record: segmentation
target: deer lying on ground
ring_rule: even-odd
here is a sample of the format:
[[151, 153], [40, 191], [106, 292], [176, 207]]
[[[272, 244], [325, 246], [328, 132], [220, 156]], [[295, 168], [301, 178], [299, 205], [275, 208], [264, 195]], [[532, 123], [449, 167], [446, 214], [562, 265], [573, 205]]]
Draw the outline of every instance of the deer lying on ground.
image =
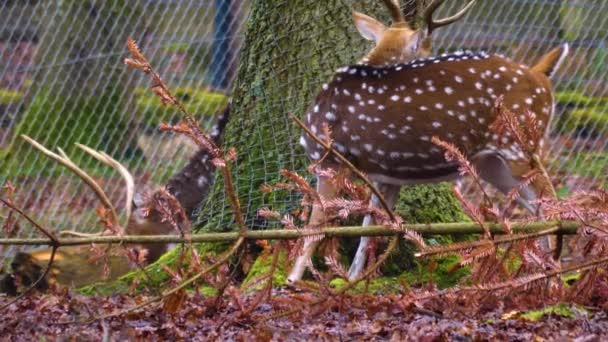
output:
[[[431, 142], [433, 136], [456, 146], [468, 156], [482, 178], [500, 191], [506, 194], [520, 185], [520, 178], [529, 168], [529, 164], [522, 165], [523, 154], [510, 136], [497, 136], [488, 129], [497, 117], [493, 107], [496, 99], [503, 97], [504, 106], [517, 114], [532, 111], [545, 132], [550, 123], [554, 107], [550, 77], [568, 52], [567, 44], [544, 55], [531, 69], [500, 56], [483, 53], [459, 52], [430, 57], [428, 38], [433, 29], [450, 23], [461, 17], [472, 2], [462, 12], [448, 20], [436, 21], [432, 19], [433, 12], [442, 4], [442, 0], [433, 1], [424, 14], [426, 26], [418, 30], [411, 29], [405, 24], [398, 3], [386, 0], [396, 23], [388, 28], [370, 17], [354, 12], [355, 26], [365, 38], [374, 40], [376, 45], [358, 64], [340, 68], [328, 83], [324, 84], [305, 117], [307, 127], [323, 140], [322, 127], [328, 125], [332, 134], [332, 147], [342, 154], [367, 175], [384, 196], [389, 207], [394, 207], [401, 185], [424, 184], [457, 179], [459, 175], [457, 163], [447, 161], [442, 150]], [[300, 142], [309, 158], [324, 168], [340, 169], [341, 165], [332, 156], [319, 160], [327, 151], [307, 135], [302, 135]], [[288, 278], [289, 283], [300, 280], [319, 241], [307, 240]], [[350, 280], [357, 278], [362, 272], [366, 263], [369, 238], [363, 236], [348, 273]], [[317, 190], [323, 201], [334, 199], [338, 191], [329, 179], [317, 175]], [[538, 193], [530, 186], [524, 186], [520, 191], [519, 204], [535, 214], [537, 209], [534, 203]], [[309, 225], [318, 226], [325, 222], [322, 206], [314, 206]], [[372, 216], [364, 217], [363, 226], [372, 225]], [[371, 206], [378, 206], [379, 199], [372, 195]]]
[[[140, 190], [133, 194], [132, 209], [125, 230], [126, 235], [154, 235], [177, 234], [174, 228], [164, 220], [156, 205], [166, 197], [166, 193], [175, 198], [184, 211], [186, 217], [191, 217], [196, 209], [205, 199], [213, 180], [215, 169], [206, 151], [201, 150], [191, 157], [187, 165], [170, 179], [164, 187], [153, 191]], [[101, 266], [91, 264], [88, 247], [62, 247], [57, 250], [51, 269], [45, 278], [37, 284], [37, 290], [46, 290], [52, 283], [66, 286], [79, 287], [99, 281], [114, 279], [133, 270], [128, 257], [116, 247], [109, 254], [107, 261], [110, 273], [104, 278]], [[15, 296], [19, 291], [19, 287], [27, 287], [33, 284], [42, 276], [51, 255], [50, 248], [29, 253], [17, 253], [11, 263], [12, 272], [3, 276], [0, 280], [0, 292]], [[152, 243], [129, 247], [144, 256], [146, 265], [157, 260], [170, 249], [171, 245], [163, 243]], [[210, 135], [213, 140], [219, 143], [221, 135], [229, 117], [229, 107], [220, 116]], [[127, 184], [134, 183], [130, 174], [123, 174]], [[187, 223], [180, 220], [179, 225]]]

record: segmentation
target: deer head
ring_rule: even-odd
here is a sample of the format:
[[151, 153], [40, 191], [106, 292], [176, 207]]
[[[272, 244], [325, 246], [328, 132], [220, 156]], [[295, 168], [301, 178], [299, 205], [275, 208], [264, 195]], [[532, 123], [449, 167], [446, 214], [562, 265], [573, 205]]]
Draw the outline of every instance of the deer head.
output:
[[419, 28], [414, 28], [406, 22], [398, 0], [382, 0], [391, 14], [393, 23], [388, 27], [372, 17], [356, 11], [352, 13], [354, 23], [359, 32], [364, 38], [375, 42], [375, 47], [360, 61], [365, 64], [376, 65], [386, 65], [398, 63], [405, 63], [417, 58], [430, 56], [432, 46], [430, 36], [435, 29], [448, 25], [462, 18], [473, 5], [476, 0], [470, 0], [466, 6], [453, 16], [439, 20], [433, 20], [433, 13], [440, 7], [444, 0], [434, 0], [427, 8], [424, 13], [424, 24]]

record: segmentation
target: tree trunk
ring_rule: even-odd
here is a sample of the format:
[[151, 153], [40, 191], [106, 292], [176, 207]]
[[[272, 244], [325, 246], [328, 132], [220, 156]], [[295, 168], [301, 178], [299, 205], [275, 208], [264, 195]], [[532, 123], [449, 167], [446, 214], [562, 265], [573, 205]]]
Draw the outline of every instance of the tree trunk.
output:
[[[231, 118], [224, 135], [224, 147], [236, 147], [238, 159], [234, 169], [238, 192], [250, 229], [266, 228], [268, 224], [256, 217], [257, 210], [265, 206], [284, 211], [297, 207], [297, 199], [286, 193], [261, 194], [260, 185], [280, 181], [279, 170], [284, 169], [296, 170], [306, 175], [305, 167], [308, 163], [298, 142], [301, 132], [288, 117], [289, 112], [301, 117], [324, 81], [340, 66], [355, 63], [371, 45], [359, 37], [351, 21], [351, 8], [340, 0], [318, 1], [296, 0], [277, 4], [273, 2], [259, 0], [253, 2], [233, 95]], [[462, 216], [447, 186], [432, 186], [405, 190], [407, 201], [399, 206], [410, 222], [444, 222], [460, 220]], [[231, 213], [226, 200], [221, 181], [217, 181], [205, 206], [198, 216], [198, 227], [204, 231], [221, 231], [233, 227]], [[376, 2], [368, 1], [357, 9], [386, 21], [387, 15], [386, 10]]]
[[[124, 0], [105, 1], [101, 0], [69, 0], [59, 2], [53, 1], [40, 5], [45, 7], [41, 25], [43, 32], [37, 51], [36, 63], [42, 67], [35, 76], [26, 109], [16, 129], [15, 137], [26, 133], [49, 147], [73, 148], [73, 143], [78, 142], [103, 150], [111, 155], [119, 156], [127, 149], [134, 146], [135, 141], [124, 136], [126, 132], [132, 131], [129, 126], [134, 113], [130, 106], [134, 97], [126, 93], [136, 90], [131, 81], [133, 73], [120, 66], [127, 36], [138, 37], [143, 16], [139, 6]], [[10, 152], [22, 159], [21, 140], [17, 138]]]

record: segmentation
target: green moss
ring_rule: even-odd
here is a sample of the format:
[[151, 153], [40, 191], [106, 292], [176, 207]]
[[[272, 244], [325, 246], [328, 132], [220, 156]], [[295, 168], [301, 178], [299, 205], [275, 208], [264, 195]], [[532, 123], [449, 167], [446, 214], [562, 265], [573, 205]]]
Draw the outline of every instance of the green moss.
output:
[[[123, 102], [118, 98], [121, 92], [117, 89], [100, 96], [80, 100], [72, 98], [62, 98], [50, 91], [43, 91], [33, 98], [16, 128], [13, 140], [5, 157], [7, 161], [5, 170], [14, 175], [25, 175], [33, 170], [37, 173], [48, 167], [48, 160], [35, 151], [19, 137], [22, 133], [28, 135], [51, 149], [58, 147], [64, 149], [76, 164], [86, 167], [94, 164], [92, 159], [73, 145], [77, 142], [82, 143], [115, 155], [116, 151], [133, 150], [131, 145], [127, 145], [126, 140], [123, 136], [125, 132], [129, 131], [130, 125], [122, 113], [117, 112], [113, 104]], [[104, 126], [108, 129], [99, 129]]]
[[559, 170], [552, 170], [550, 167], [549, 172], [556, 171], [566, 172], [569, 174], [575, 174], [591, 178], [601, 177], [605, 175], [605, 172], [608, 167], [608, 156], [604, 153], [590, 153], [582, 151], [567, 159], [563, 165], [554, 166], [559, 168]]
[[467, 216], [462, 211], [459, 203], [452, 194], [451, 189], [451, 183], [441, 183], [440, 184], [413, 186], [406, 186], [402, 188], [396, 210], [403, 218], [407, 223], [460, 222], [469, 220]]
[[[415, 186], [402, 188], [396, 210], [404, 219], [405, 223], [460, 222], [470, 220], [462, 211], [459, 203], [451, 192], [451, 184], [446, 183]], [[401, 276], [412, 285], [419, 285], [432, 280], [442, 287], [453, 285], [460, 279], [468, 274], [468, 268], [456, 268], [457, 258], [452, 256], [426, 259], [418, 259], [414, 257], [414, 247], [409, 243], [404, 241], [397, 252], [387, 262], [382, 268], [383, 274]], [[452, 236], [442, 235], [444, 236], [431, 236], [426, 239], [428, 244], [446, 244], [455, 241]], [[432, 274], [427, 271], [432, 268], [436, 269]], [[459, 237], [461, 241], [472, 237]]]
[[[212, 116], [218, 113], [225, 108], [228, 102], [228, 98], [225, 94], [210, 92], [190, 87], [180, 87], [173, 90], [174, 95], [182, 101], [187, 111], [197, 117], [201, 122], [203, 118]], [[176, 117], [181, 118], [181, 114], [176, 116], [176, 111], [175, 107], [163, 105], [159, 97], [146, 90], [139, 88], [136, 93], [137, 98], [136, 102], [139, 121], [144, 123], [150, 127], [156, 127], [163, 122], [168, 122], [171, 118]]]
[[566, 287], [569, 287], [576, 283], [580, 278], [581, 273], [575, 272], [573, 273], [571, 273], [563, 275], [561, 278], [563, 282]]
[[[458, 258], [454, 256], [449, 257], [441, 258], [440, 262], [436, 263], [437, 268], [431, 273], [428, 268], [428, 263], [417, 263], [417, 268], [403, 273], [397, 276], [385, 276], [372, 279], [368, 282], [364, 281], [360, 282], [353, 290], [356, 292], [368, 292], [376, 294], [397, 293], [403, 291], [403, 282], [410, 286], [421, 286], [432, 281], [441, 289], [451, 287], [455, 285], [464, 277], [470, 274], [468, 267], [458, 267]], [[335, 288], [340, 288], [346, 285], [346, 281], [340, 278], [336, 278], [331, 281], [330, 285]]]
[[[267, 281], [260, 282], [248, 289], [249, 284], [256, 281], [261, 276], [268, 274], [272, 263], [273, 255], [268, 255], [266, 256], [259, 256], [253, 264], [241, 286], [243, 288], [247, 288], [247, 290], [258, 290], [263, 288]], [[277, 266], [272, 276], [272, 282], [273, 286], [281, 286], [287, 284], [287, 272], [285, 269], [287, 255], [286, 251], [280, 251], [279, 258]]]
[[[180, 248], [177, 248], [167, 253], [154, 263], [145, 268], [146, 276], [139, 270], [128, 273], [120, 277], [116, 281], [98, 283], [82, 287], [77, 291], [83, 294], [90, 295], [96, 294], [105, 295], [109, 295], [115, 293], [126, 292], [134, 281], [137, 279], [138, 283], [136, 290], [140, 291], [149, 288], [161, 288], [170, 280], [170, 276], [166, 272], [163, 267], [175, 268], [180, 257]], [[198, 253], [203, 257], [218, 255], [226, 249], [226, 244], [220, 243], [201, 243], [194, 245]], [[203, 284], [199, 287], [204, 294], [211, 294], [216, 290]], [[183, 270], [188, 268], [189, 253], [184, 259], [187, 262], [181, 266]]]
[[529, 311], [520, 315], [520, 317], [526, 320], [537, 321], [541, 319], [547, 315], [555, 315], [560, 316], [566, 318], [572, 318], [583, 315], [586, 316], [588, 315], [588, 311], [581, 307], [568, 304], [559, 304], [550, 306], [537, 310]]
[[23, 97], [23, 92], [15, 90], [5, 89], [0, 89], [0, 105], [6, 105], [15, 104], [19, 102]]
[[403, 273], [402, 276], [411, 286], [421, 286], [426, 283], [433, 282], [440, 288], [446, 288], [455, 286], [462, 279], [470, 274], [470, 269], [459, 265], [459, 257], [451, 255], [431, 260], [418, 261], [415, 268]]
[[560, 131], [564, 131], [569, 132], [574, 131], [587, 136], [595, 136], [600, 135], [605, 132], [608, 126], [608, 113], [605, 106], [595, 106], [591, 108], [581, 108], [570, 111], [564, 117], [560, 118], [558, 125]]
[[[357, 284], [354, 289], [351, 290], [356, 293], [388, 294], [394, 293], [398, 293], [403, 290], [401, 283], [403, 279], [400, 277], [380, 277], [369, 280], [369, 282], [363, 281]], [[335, 289], [339, 289], [348, 284], [344, 279], [337, 278], [330, 281], [330, 286]]]
[[603, 106], [608, 103], [608, 97], [596, 97], [588, 96], [582, 93], [573, 91], [562, 91], [555, 93], [555, 102], [560, 105], [573, 106], [580, 107]]

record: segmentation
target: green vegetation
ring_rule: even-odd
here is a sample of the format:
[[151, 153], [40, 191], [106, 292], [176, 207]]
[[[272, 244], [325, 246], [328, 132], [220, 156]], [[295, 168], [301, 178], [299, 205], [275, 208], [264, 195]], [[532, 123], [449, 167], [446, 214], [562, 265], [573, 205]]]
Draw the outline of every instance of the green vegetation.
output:
[[598, 97], [588, 96], [579, 92], [573, 91], [563, 91], [555, 93], [555, 102], [561, 105], [584, 107], [598, 106], [602, 106], [608, 104], [608, 97]]
[[[210, 117], [219, 113], [227, 106], [229, 98], [225, 95], [220, 93], [203, 90], [191, 87], [181, 87], [173, 89], [174, 95], [182, 101], [187, 111], [194, 115], [200, 121], [205, 121], [204, 119]], [[176, 107], [167, 106], [162, 104], [160, 98], [152, 93], [147, 89], [139, 88], [136, 92], [136, 101], [138, 121], [142, 122], [149, 127], [157, 127], [160, 123], [169, 121], [169, 119], [174, 117], [181, 118], [181, 115], [177, 115]]]
[[[136, 281], [137, 285], [136, 290], [140, 291], [150, 288], [163, 288], [163, 285], [170, 281], [170, 275], [165, 271], [165, 267], [172, 269], [178, 269], [177, 264], [181, 259], [181, 248], [177, 248], [167, 253], [154, 263], [145, 268], [146, 277], [141, 271], [137, 270], [133, 271], [122, 276], [116, 280], [108, 282], [103, 282], [85, 286], [79, 289], [79, 293], [90, 295], [98, 294], [103, 295], [108, 295], [121, 292], [124, 293], [128, 291], [131, 285]], [[227, 245], [223, 243], [201, 243], [193, 245], [203, 260], [203, 261], [218, 255], [224, 251]], [[204, 284], [200, 286], [201, 292], [205, 294], [213, 294], [215, 289]], [[190, 254], [186, 253], [181, 269], [187, 270], [190, 258]]]
[[4, 106], [18, 103], [23, 97], [23, 92], [15, 90], [5, 89], [0, 89], [0, 106]]
[[[560, 171], [566, 172], [569, 174], [576, 174], [592, 178], [603, 177], [608, 167], [608, 155], [604, 153], [600, 153], [580, 151], [564, 161], [564, 164], [560, 165], [556, 165], [553, 167], [559, 167]], [[550, 168], [548, 172], [553, 172]]]
[[[245, 280], [243, 282], [241, 286], [243, 288], [247, 288], [252, 282], [256, 282], [260, 277], [268, 274], [271, 268], [273, 257], [273, 255], [259, 256], [250, 269]], [[286, 260], [287, 256], [285, 251], [281, 251], [275, 271], [272, 275], [272, 282], [273, 286], [281, 286], [287, 284], [287, 270], [285, 270]], [[252, 286], [247, 290], [259, 290], [263, 288], [267, 281], [262, 281]]]
[[532, 321], [537, 321], [547, 315], [554, 315], [559, 316], [565, 318], [573, 318], [577, 316], [584, 315], [586, 316], [589, 313], [584, 308], [567, 304], [559, 304], [545, 307], [539, 310], [529, 311], [520, 315], [521, 318]]
[[605, 133], [605, 132], [608, 127], [608, 111], [603, 107], [595, 106], [591, 108], [581, 108], [570, 111], [567, 116], [559, 120], [559, 127], [561, 131], [566, 132], [576, 131], [580, 134], [595, 136]]
[[[608, 116], [605, 108], [608, 108], [608, 97], [596, 97], [588, 96], [578, 92], [570, 91], [563, 91], [555, 94], [557, 104], [567, 108], [567, 114], [557, 117], [557, 128], [559, 132], [575, 132], [586, 135], [596, 135], [603, 134], [608, 126]], [[569, 108], [576, 108], [571, 110]]]

